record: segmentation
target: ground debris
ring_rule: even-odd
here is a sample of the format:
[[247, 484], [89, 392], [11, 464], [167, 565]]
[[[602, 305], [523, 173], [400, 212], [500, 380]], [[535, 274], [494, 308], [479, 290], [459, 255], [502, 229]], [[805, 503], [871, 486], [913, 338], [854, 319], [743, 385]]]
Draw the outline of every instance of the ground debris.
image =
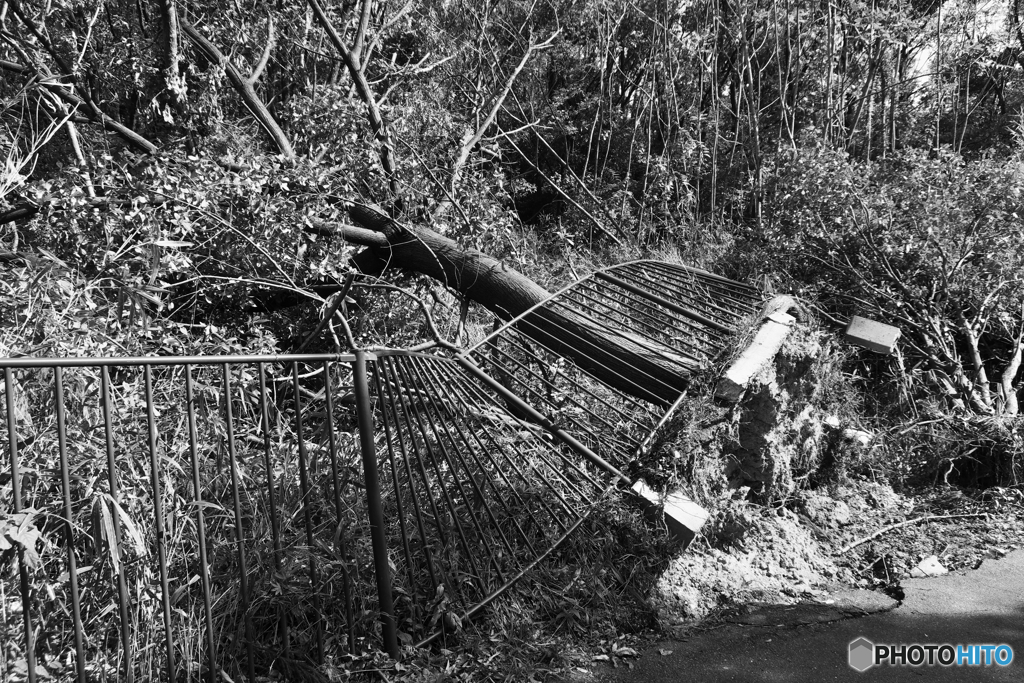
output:
[[1018, 488], [990, 489], [982, 492], [953, 488], [897, 492], [883, 483], [851, 479], [828, 494], [818, 491], [797, 493], [781, 507], [764, 507], [744, 501], [730, 500], [716, 510], [701, 536], [694, 541], [690, 551], [675, 559], [662, 577], [653, 596], [661, 624], [671, 632], [740, 618], [735, 614], [767, 605], [790, 605], [827, 602], [829, 597], [850, 586], [899, 595], [899, 583], [918, 567], [927, 576], [941, 567], [949, 571], [976, 568], [986, 559], [1001, 557], [1014, 548], [1024, 547], [1024, 491]]

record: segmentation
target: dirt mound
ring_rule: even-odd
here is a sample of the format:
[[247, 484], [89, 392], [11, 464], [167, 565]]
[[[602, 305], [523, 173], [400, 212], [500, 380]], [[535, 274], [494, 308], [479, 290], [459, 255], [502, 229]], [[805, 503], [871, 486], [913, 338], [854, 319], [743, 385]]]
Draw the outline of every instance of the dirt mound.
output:
[[789, 604], [824, 594], [828, 585], [838, 581], [849, 582], [854, 578], [851, 572], [836, 565], [815, 535], [817, 531], [803, 523], [798, 513], [784, 507], [772, 510], [743, 502], [733, 502], [717, 513], [709, 523], [704, 535], [683, 554], [673, 561], [658, 583], [654, 599], [662, 623], [669, 626], [694, 623], [711, 615], [718, 609], [738, 603]]
[[859, 429], [857, 394], [841, 369], [845, 348], [821, 330], [804, 323], [796, 325], [773, 362], [760, 368], [736, 406], [717, 405], [695, 391], [661, 435], [651, 470], [676, 472], [664, 487], [678, 487], [713, 512], [703, 531], [684, 554], [673, 559], [657, 584], [653, 599], [663, 626], [687, 626], [709, 619], [735, 604], [783, 604], [820, 599], [837, 586], [856, 586], [899, 594], [899, 583], [922, 560], [934, 555], [946, 570], [969, 568], [1024, 544], [1024, 493], [1019, 487], [978, 491], [953, 487], [897, 492], [877, 476], [882, 438]]
[[[878, 482], [850, 480], [831, 496], [819, 491], [803, 491], [790, 498], [783, 507], [770, 508], [744, 501], [730, 501], [716, 511], [697, 540], [682, 555], [674, 559], [658, 583], [653, 598], [661, 623], [668, 628], [690, 627], [702, 623], [713, 623], [734, 605], [787, 604], [827, 599], [829, 592], [849, 585], [900, 595], [899, 584], [922, 559], [935, 555], [943, 567], [951, 571], [974, 568], [989, 558], [997, 558], [1018, 547], [1024, 547], [1024, 490], [1009, 487], [976, 493], [953, 488], [903, 495]], [[881, 531], [876, 537], [850, 548], [854, 543]]]

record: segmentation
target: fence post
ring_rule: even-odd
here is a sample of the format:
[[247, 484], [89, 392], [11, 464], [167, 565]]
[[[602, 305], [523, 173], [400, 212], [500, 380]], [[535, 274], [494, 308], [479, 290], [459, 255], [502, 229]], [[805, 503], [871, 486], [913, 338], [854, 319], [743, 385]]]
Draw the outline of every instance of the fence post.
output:
[[[21, 513], [23, 504], [21, 489], [21, 475], [19, 469], [19, 452], [13, 370], [9, 367], [4, 367], [4, 388], [10, 456], [13, 509], [15, 514]], [[24, 548], [19, 543], [17, 548], [26, 653], [27, 677], [28, 683], [36, 683], [36, 670], [34, 630], [31, 615], [31, 603], [28, 573], [24, 557]]]
[[373, 419], [367, 376], [366, 360], [375, 360], [374, 355], [356, 350], [354, 366], [354, 384], [359, 434], [363, 465], [370, 527], [384, 648], [392, 658], [398, 660], [400, 655], [393, 604], [391, 575], [388, 554], [374, 440]]

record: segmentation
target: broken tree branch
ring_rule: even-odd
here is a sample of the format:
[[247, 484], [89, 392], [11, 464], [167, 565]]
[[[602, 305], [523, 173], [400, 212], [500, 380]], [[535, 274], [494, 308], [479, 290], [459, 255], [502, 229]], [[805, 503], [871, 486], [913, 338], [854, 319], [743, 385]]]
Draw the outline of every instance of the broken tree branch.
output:
[[379, 232], [355, 226], [330, 226], [321, 221], [315, 221], [303, 227], [305, 232], [322, 236], [340, 238], [347, 242], [361, 246], [384, 249], [388, 247], [387, 238]]
[[989, 513], [972, 513], [970, 514], [932, 515], [908, 520], [882, 528], [867, 536], [859, 539], [839, 550], [839, 554], [843, 554], [856, 547], [872, 540], [890, 531], [903, 527], [923, 522], [950, 519], [987, 517]]

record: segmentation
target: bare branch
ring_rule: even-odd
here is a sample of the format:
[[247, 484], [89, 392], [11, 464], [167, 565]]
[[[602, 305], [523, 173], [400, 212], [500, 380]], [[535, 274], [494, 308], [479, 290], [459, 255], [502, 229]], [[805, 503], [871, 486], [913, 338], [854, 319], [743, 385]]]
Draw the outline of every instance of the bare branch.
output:
[[421, 297], [410, 291], [394, 285], [384, 284], [380, 283], [374, 284], [367, 284], [359, 283], [354, 286], [363, 289], [377, 289], [398, 292], [412, 299], [422, 310], [429, 329], [437, 345], [452, 350], [461, 350], [458, 346], [448, 341], [442, 336], [437, 327], [429, 308]]
[[250, 86], [254, 85], [267, 65], [275, 44], [274, 23], [272, 14], [268, 13], [267, 18], [267, 38], [265, 47], [260, 59], [254, 68], [250, 76], [247, 80]]
[[375, 137], [380, 145], [379, 158], [386, 177], [388, 178], [390, 193], [395, 200], [399, 199], [397, 172], [389, 129], [383, 119], [376, 99], [364, 75], [358, 55], [353, 53], [345, 44], [323, 9], [318, 0], [307, 0], [317, 20], [338, 52], [352, 77], [358, 94], [366, 106], [368, 119]]
[[[382, 37], [387, 29], [393, 25], [411, 10], [414, 5], [414, 0], [406, 0], [408, 1], [389, 18], [384, 21], [376, 32], [373, 38], [360, 56], [360, 60], [364, 68], [371, 58], [374, 51], [379, 44]], [[444, 60], [450, 59], [451, 57]]]
[[[348, 293], [354, 281], [354, 274], [349, 273], [343, 285], [341, 290], [333, 295], [334, 299], [329, 305], [322, 318], [316, 327], [297, 348], [296, 353], [301, 353], [307, 346], [323, 329], [329, 322], [335, 313], [344, 303]], [[348, 328], [346, 320], [346, 330], [351, 337], [351, 330]]]
[[[492, 99], [491, 108], [474, 132], [464, 137], [460, 150], [451, 168], [448, 196], [453, 197], [463, 168], [473, 150], [480, 141], [487, 130], [494, 122], [517, 78], [524, 68], [533, 53], [550, 47], [560, 32], [559, 28], [544, 42], [535, 44], [531, 43], [525, 51], [520, 61], [506, 80], [500, 92]], [[434, 216], [440, 216], [452, 202], [445, 200], [440, 202], [434, 212]]]
[[351, 51], [356, 60], [361, 60], [363, 49], [368, 28], [372, 5], [372, 0], [361, 0], [360, 13], [357, 28], [353, 40]]
[[250, 80], [244, 78], [232, 62], [211, 42], [186, 20], [180, 18], [180, 24], [187, 36], [208, 59], [222, 66], [232, 85], [242, 98], [243, 102], [270, 137], [281, 154], [289, 159], [293, 159], [295, 155], [294, 149], [284, 132], [256, 93]]
[[100, 125], [105, 129], [115, 133], [137, 150], [146, 153], [151, 153], [157, 151], [157, 146], [128, 127], [110, 118], [91, 102], [87, 102], [70, 91], [68, 86], [55, 81], [52, 76], [41, 74], [36, 69], [0, 59], [0, 70], [26, 75], [37, 79], [39, 87], [43, 87], [58, 97], [65, 103], [86, 113], [89, 119]]

